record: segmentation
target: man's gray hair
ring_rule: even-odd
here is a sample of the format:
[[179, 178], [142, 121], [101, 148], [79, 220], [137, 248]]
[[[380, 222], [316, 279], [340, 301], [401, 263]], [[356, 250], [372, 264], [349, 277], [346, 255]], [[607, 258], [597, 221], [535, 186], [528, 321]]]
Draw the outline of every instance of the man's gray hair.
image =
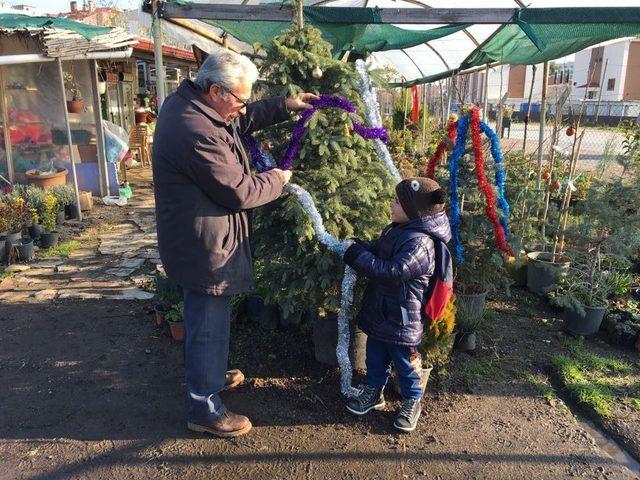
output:
[[208, 92], [212, 84], [217, 84], [227, 91], [231, 91], [236, 89], [241, 79], [252, 84], [257, 80], [259, 74], [255, 65], [246, 57], [226, 49], [220, 49], [210, 53], [199, 69], [195, 81], [196, 86], [203, 92]]

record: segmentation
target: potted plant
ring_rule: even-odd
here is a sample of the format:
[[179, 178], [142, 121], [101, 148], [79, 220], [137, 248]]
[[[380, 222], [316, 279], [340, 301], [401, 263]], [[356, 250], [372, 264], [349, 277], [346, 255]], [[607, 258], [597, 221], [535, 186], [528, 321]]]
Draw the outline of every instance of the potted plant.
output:
[[81, 90], [72, 73], [68, 72], [64, 72], [64, 84], [68, 99], [67, 100], [67, 109], [69, 113], [82, 113], [84, 106]]
[[45, 191], [33, 185], [29, 185], [23, 188], [22, 195], [29, 210], [31, 224], [29, 227], [29, 235], [35, 242], [39, 239], [43, 229], [42, 225], [39, 223], [44, 212]]
[[154, 317], [156, 326], [161, 326], [166, 320], [166, 316], [171, 310], [173, 305], [178, 304], [182, 298], [182, 296], [171, 280], [167, 276], [157, 272], [155, 278], [156, 292], [156, 300], [157, 302], [154, 308]]
[[608, 299], [614, 294], [621, 291], [622, 275], [632, 266], [628, 256], [635, 253], [640, 245], [640, 215], [628, 212], [625, 205], [636, 205], [640, 199], [635, 184], [618, 181], [611, 183], [600, 183], [591, 188], [584, 205], [584, 213], [567, 232], [567, 236], [573, 248], [566, 250], [571, 262], [569, 273], [563, 280], [561, 293], [554, 302], [566, 308], [566, 327], [570, 332], [582, 335], [589, 335], [598, 331], [608, 305]]
[[69, 171], [65, 168], [56, 168], [52, 167], [48, 170], [30, 169], [25, 171], [25, 175], [29, 183], [43, 189], [47, 189], [57, 185], [64, 185], [66, 182], [66, 178]]
[[66, 218], [75, 218], [75, 210], [74, 206], [75, 202], [75, 192], [73, 186], [68, 184], [54, 186], [50, 189], [51, 193], [56, 197], [60, 211], [57, 221], [59, 224]]
[[51, 192], [47, 192], [45, 196], [44, 207], [44, 211], [42, 215], [42, 222], [44, 230], [40, 237], [40, 246], [44, 249], [51, 248], [57, 246], [59, 239], [59, 233], [55, 230], [57, 215], [59, 209], [57, 199]]
[[172, 338], [177, 341], [183, 342], [185, 333], [184, 330], [184, 303], [185, 302], [181, 301], [176, 304], [172, 306], [171, 310], [166, 314], [165, 318], [169, 325]]
[[4, 218], [7, 235], [6, 240], [12, 244], [18, 243], [22, 237], [22, 229], [24, 225], [29, 219], [31, 215], [23, 198], [13, 192], [11, 195], [5, 196], [4, 200], [0, 205], [0, 218]]

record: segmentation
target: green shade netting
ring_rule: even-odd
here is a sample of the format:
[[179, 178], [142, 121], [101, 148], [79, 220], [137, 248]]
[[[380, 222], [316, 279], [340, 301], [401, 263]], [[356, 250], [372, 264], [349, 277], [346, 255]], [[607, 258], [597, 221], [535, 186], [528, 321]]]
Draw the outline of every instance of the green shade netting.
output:
[[112, 30], [112, 27], [104, 27], [87, 24], [66, 18], [46, 17], [31, 16], [19, 14], [9, 14], [5, 13], [0, 15], [0, 29], [5, 30], [32, 29], [45, 28], [71, 30], [89, 39], [97, 36], [106, 34]]
[[[521, 12], [515, 24], [504, 25], [487, 41], [473, 52], [461, 65], [463, 69], [498, 61], [508, 64], [516, 65], [535, 64], [569, 55], [601, 42], [640, 34], [640, 8], [609, 9], [613, 12], [598, 12], [599, 21], [615, 20], [626, 23], [587, 23], [591, 16], [582, 10], [594, 10], [580, 8], [578, 12], [572, 12], [571, 22], [567, 22], [566, 14], [564, 20], [554, 9], [545, 17], [543, 12], [536, 11], [531, 15], [525, 10]], [[567, 23], [549, 23], [555, 18], [559, 21]], [[621, 18], [615, 18], [622, 13], [627, 13]], [[602, 17], [608, 13], [611, 18]], [[548, 23], [536, 23], [536, 21], [544, 21]]]
[[[345, 52], [351, 50], [355, 53], [363, 56], [372, 52], [407, 48], [450, 35], [469, 26], [465, 25], [446, 26], [427, 30], [406, 30], [387, 24], [355, 24], [349, 25], [329, 23], [316, 23], [315, 17], [305, 12], [306, 21], [321, 31], [323, 39], [332, 44], [335, 57], [341, 56]], [[202, 20], [207, 23], [222, 29], [245, 43], [267, 45], [276, 36], [292, 24], [287, 22], [252, 21]]]
[[520, 11], [514, 23], [501, 26], [492, 36], [469, 55], [459, 68], [407, 82], [390, 85], [406, 87], [427, 83], [450, 77], [463, 70], [495, 62], [513, 65], [530, 65], [552, 60], [572, 54], [594, 45], [614, 39], [640, 35], [640, 8], [583, 8], [553, 9], [525, 9]]

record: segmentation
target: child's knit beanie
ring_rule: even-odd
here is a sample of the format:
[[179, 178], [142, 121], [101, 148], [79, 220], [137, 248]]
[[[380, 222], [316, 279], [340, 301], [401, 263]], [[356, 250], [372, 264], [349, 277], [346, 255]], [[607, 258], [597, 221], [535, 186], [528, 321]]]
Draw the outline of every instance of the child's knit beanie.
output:
[[397, 184], [395, 190], [399, 201], [404, 211], [411, 220], [421, 217], [434, 214], [443, 210], [445, 201], [445, 194], [437, 182], [431, 179], [423, 177], [416, 177], [403, 180]]

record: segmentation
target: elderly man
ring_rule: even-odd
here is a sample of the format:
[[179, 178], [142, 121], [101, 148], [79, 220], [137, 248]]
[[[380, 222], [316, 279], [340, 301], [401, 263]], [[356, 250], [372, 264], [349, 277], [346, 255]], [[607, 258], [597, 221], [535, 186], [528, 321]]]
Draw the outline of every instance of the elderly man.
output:
[[300, 94], [291, 98], [272, 98], [249, 103], [253, 84], [259, 75], [250, 59], [222, 49], [209, 55], [199, 70], [195, 82], [184, 80], [176, 92], [167, 98], [159, 115], [154, 138], [153, 169], [159, 251], [166, 273], [183, 290], [184, 300], [186, 386], [187, 390], [187, 424], [189, 429], [224, 437], [235, 437], [251, 430], [249, 418], [226, 410], [219, 395], [221, 389], [239, 384], [244, 378], [239, 370], [227, 372], [230, 328], [230, 296], [253, 289], [253, 269], [249, 242], [250, 226], [250, 210], [279, 198], [292, 173], [276, 169], [254, 175], [250, 172], [249, 161], [239, 136], [288, 119], [291, 112], [312, 108], [308, 101], [318, 98], [312, 94]]

